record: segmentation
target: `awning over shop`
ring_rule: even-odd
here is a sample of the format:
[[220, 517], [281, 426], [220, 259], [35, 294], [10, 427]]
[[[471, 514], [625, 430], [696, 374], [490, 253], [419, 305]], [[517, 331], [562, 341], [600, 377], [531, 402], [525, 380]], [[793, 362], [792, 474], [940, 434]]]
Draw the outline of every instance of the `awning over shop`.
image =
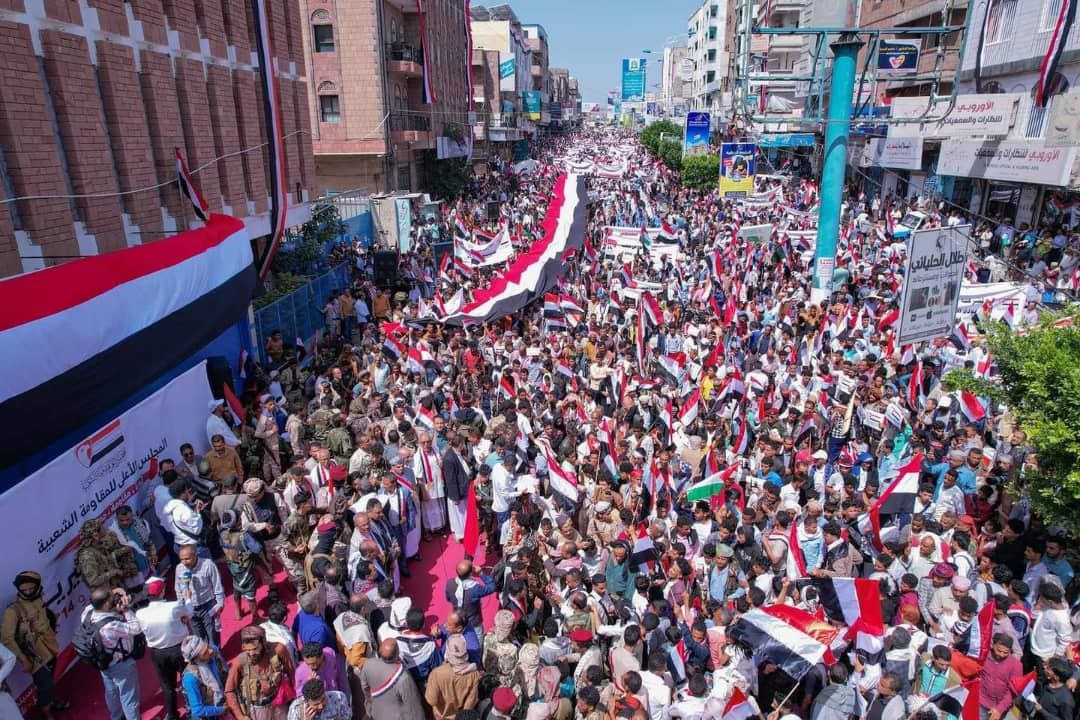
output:
[[776, 133], [774, 134], [764, 134], [759, 137], [757, 142], [759, 147], [813, 147], [815, 142], [815, 136], [811, 133]]

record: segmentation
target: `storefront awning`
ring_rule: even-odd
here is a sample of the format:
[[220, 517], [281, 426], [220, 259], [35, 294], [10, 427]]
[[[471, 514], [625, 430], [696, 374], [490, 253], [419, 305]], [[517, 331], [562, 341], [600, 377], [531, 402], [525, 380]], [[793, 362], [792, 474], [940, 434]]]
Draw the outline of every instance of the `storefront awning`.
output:
[[759, 147], [814, 147], [815, 135], [811, 133], [778, 133], [776, 134], [765, 134], [760, 136], [757, 143]]

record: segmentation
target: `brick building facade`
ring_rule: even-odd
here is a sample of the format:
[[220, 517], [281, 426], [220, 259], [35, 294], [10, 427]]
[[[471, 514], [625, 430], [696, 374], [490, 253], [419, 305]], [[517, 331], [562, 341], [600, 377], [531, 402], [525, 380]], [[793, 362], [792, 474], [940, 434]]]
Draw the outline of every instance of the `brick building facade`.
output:
[[[249, 0], [0, 0], [0, 200], [27, 198], [0, 203], [0, 277], [159, 239], [198, 223], [177, 187], [174, 148], [181, 148], [197, 181], [212, 210], [243, 218], [254, 238], [269, 232], [266, 136]], [[314, 177], [299, 0], [269, 0], [283, 115], [290, 226], [310, 218], [307, 189]]]
[[[428, 0], [424, 1], [426, 42], [421, 41], [421, 24], [415, 0], [299, 0], [297, 22], [302, 26], [303, 54], [308, 63], [310, 88], [309, 119], [313, 133], [317, 194], [358, 189], [374, 192], [423, 188], [441, 137], [461, 137], [468, 127], [468, 90], [466, 74], [465, 3], [461, 0]], [[423, 99], [423, 52], [426, 45], [435, 103], [426, 104]]]

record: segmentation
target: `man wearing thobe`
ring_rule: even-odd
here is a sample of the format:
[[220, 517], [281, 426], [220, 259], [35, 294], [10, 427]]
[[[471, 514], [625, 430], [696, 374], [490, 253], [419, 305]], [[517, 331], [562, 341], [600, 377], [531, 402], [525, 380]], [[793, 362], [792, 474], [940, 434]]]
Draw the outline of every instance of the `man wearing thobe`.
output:
[[281, 475], [280, 440], [276, 418], [276, 407], [275, 400], [267, 394], [263, 400], [263, 410], [259, 416], [254, 434], [257, 439], [262, 442], [264, 450], [262, 467], [263, 473], [263, 480], [269, 485], [275, 484]]
[[395, 468], [400, 468], [400, 463], [392, 464], [391, 473], [382, 475], [376, 498], [383, 504], [383, 517], [395, 536], [403, 551], [403, 558], [410, 559], [418, 554], [419, 547], [420, 525], [414, 494], [402, 476], [394, 476]]
[[433, 448], [433, 438], [430, 433], [422, 432], [418, 434], [419, 446], [413, 465], [413, 471], [422, 488], [421, 513], [421, 520], [423, 531], [429, 534], [441, 531], [447, 524], [445, 500], [445, 490], [439, 453]]
[[371, 720], [424, 720], [425, 712], [415, 681], [400, 660], [397, 641], [392, 637], [380, 642], [378, 656], [367, 659], [360, 671], [360, 681], [363, 694], [367, 697], [367, 713]]
[[464, 436], [458, 435], [442, 457], [441, 468], [446, 494], [450, 528], [457, 540], [461, 542], [464, 536], [465, 519], [467, 510], [467, 498], [469, 485], [471, 478], [471, 470], [464, 457], [465, 443]]
[[207, 438], [211, 443], [215, 435], [221, 435], [227, 445], [233, 447], [239, 446], [241, 442], [237, 435], [225, 421], [224, 416], [227, 411], [223, 400], [215, 399], [208, 402], [208, 410], [210, 414], [206, 423]]

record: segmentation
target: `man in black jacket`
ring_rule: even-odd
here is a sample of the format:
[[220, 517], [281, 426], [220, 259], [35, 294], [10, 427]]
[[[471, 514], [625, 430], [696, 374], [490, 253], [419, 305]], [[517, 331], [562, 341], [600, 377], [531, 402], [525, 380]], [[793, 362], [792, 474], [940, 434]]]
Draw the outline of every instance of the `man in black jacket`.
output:
[[465, 440], [463, 435], [456, 435], [442, 458], [441, 468], [446, 493], [451, 531], [459, 542], [463, 540], [466, 512], [466, 500], [472, 473], [465, 457]]

